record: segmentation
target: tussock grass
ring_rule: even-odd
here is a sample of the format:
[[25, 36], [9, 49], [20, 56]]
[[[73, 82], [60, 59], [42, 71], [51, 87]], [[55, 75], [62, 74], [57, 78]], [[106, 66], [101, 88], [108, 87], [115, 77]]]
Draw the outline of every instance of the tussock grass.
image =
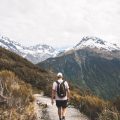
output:
[[34, 105], [33, 106], [34, 97], [32, 95], [32, 88], [30, 84], [27, 84], [18, 78], [14, 73], [10, 71], [5, 70], [0, 72], [0, 93], [1, 97], [0, 108], [0, 119], [3, 120], [35, 120]]

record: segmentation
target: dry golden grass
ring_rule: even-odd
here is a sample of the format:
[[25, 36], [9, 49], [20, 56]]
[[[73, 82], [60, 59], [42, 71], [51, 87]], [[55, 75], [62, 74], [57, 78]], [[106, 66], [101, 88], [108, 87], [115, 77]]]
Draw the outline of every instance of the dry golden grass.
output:
[[71, 92], [71, 100], [72, 104], [80, 110], [80, 111], [88, 116], [93, 120], [97, 118], [99, 113], [101, 113], [107, 105], [108, 103], [101, 99], [95, 96], [91, 95], [87, 95], [81, 96], [78, 94], [74, 92]]
[[120, 120], [120, 113], [115, 109], [110, 110], [108, 109], [104, 109], [100, 115], [99, 116], [98, 120]]
[[34, 105], [33, 106], [34, 97], [32, 95], [32, 88], [30, 84], [27, 84], [18, 78], [13, 72], [7, 71], [5, 70], [0, 72], [0, 92], [2, 96], [3, 96], [5, 100], [4, 104], [0, 104], [0, 120], [31, 120], [35, 120]]

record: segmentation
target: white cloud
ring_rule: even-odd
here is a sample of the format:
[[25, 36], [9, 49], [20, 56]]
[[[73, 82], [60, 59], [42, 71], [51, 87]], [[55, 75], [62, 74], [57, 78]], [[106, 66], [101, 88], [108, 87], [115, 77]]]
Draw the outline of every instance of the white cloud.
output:
[[79, 42], [82, 37], [87, 35], [92, 36], [96, 36], [104, 39], [107, 40], [120, 43], [120, 9], [120, 4], [119, 0], [65, 0], [0, 0], [0, 34], [3, 34], [27, 46], [36, 44], [40, 43], [44, 43], [52, 45], [54, 47], [63, 47], [72, 46]]

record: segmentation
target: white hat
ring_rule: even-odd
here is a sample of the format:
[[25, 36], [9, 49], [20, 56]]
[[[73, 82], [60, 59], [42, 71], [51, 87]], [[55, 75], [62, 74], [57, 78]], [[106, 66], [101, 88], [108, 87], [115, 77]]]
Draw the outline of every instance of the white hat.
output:
[[57, 77], [63, 77], [62, 73], [59, 72], [57, 75]]

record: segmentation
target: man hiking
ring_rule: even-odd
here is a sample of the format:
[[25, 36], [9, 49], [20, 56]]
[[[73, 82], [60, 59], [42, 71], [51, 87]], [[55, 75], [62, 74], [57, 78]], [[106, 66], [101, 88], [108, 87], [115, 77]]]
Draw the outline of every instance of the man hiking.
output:
[[68, 81], [63, 80], [63, 76], [62, 73], [59, 73], [57, 74], [58, 80], [53, 83], [52, 92], [52, 101], [51, 101], [53, 106], [54, 102], [54, 97], [56, 101], [56, 105], [58, 109], [59, 120], [65, 120], [66, 111], [67, 103], [69, 99], [70, 95], [69, 86], [67, 82]]

